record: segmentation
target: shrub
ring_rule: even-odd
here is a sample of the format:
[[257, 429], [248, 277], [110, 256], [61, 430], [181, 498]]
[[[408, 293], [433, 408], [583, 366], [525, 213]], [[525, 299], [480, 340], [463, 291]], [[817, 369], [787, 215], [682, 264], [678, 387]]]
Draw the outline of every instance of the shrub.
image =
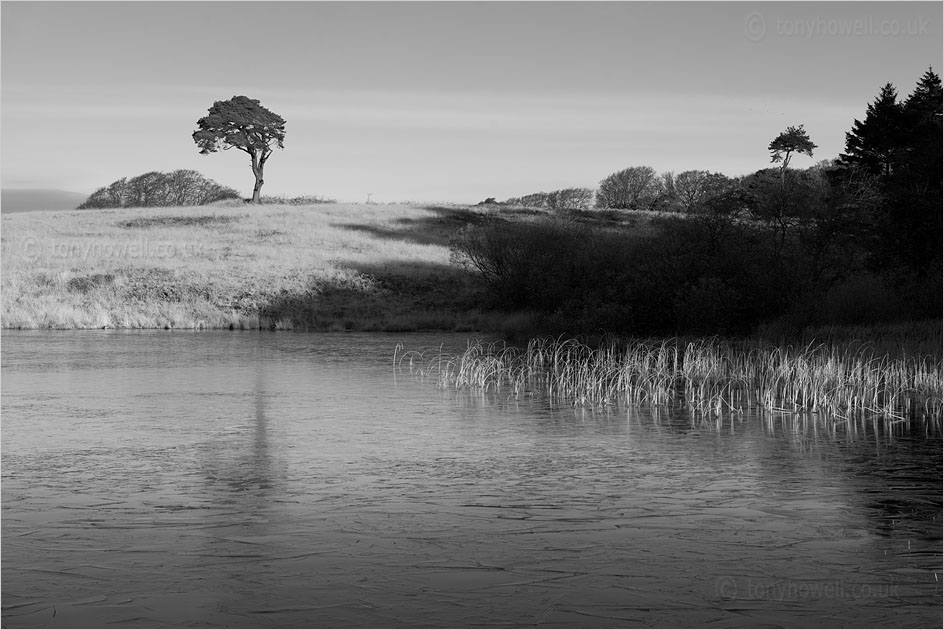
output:
[[[548, 321], [553, 320], [566, 327], [574, 322], [591, 327], [604, 320], [610, 326], [618, 325], [624, 277], [631, 268], [628, 256], [632, 254], [631, 239], [576, 223], [557, 220], [552, 218], [530, 223], [493, 218], [479, 224], [466, 226], [453, 238], [452, 245], [452, 261], [470, 272], [485, 286], [495, 304], [504, 308], [520, 308], [543, 314]], [[608, 307], [611, 312], [605, 317], [599, 317]]]
[[[548, 193], [544, 192], [533, 193], [522, 197], [510, 198], [499, 205], [510, 205], [546, 209], [558, 212], [569, 212], [589, 210], [593, 202], [593, 190], [585, 188], [565, 188]], [[490, 202], [486, 200], [478, 205]], [[495, 203], [493, 198], [490, 198], [491, 202]]]
[[565, 212], [584, 211], [589, 210], [592, 205], [594, 192], [590, 189], [584, 188], [568, 188], [555, 191], [548, 194], [546, 202], [549, 209], [559, 212]]
[[732, 189], [738, 186], [738, 181], [727, 177], [720, 173], [712, 173], [708, 171], [689, 170], [678, 174], [674, 179], [674, 193], [683, 212], [699, 212], [716, 198], [729, 195]]
[[573, 232], [551, 222], [531, 223], [514, 222], [492, 216], [478, 225], [470, 224], [461, 229], [451, 240], [452, 262], [474, 274], [490, 292], [497, 303], [512, 307], [528, 306], [546, 302], [546, 283], [555, 279], [543, 275], [555, 256], [566, 256]]
[[130, 179], [122, 178], [105, 187], [99, 189], [88, 198], [78, 209], [137, 207], [194, 206], [204, 205], [223, 200], [240, 198], [237, 191], [220, 185], [192, 170], [179, 170], [168, 173], [149, 172]]
[[523, 206], [524, 207], [543, 208], [547, 207], [548, 199], [548, 193], [542, 192], [534, 193], [520, 197], [515, 197], [505, 200], [501, 205]]
[[638, 209], [649, 210], [655, 205], [664, 192], [664, 184], [657, 176], [653, 168], [646, 166], [628, 168], [612, 174], [600, 182], [596, 197], [596, 206], [602, 208], [629, 209]]
[[764, 226], [723, 216], [697, 216], [689, 218], [665, 218], [656, 222], [658, 232], [647, 236], [552, 219], [528, 223], [494, 218], [479, 225], [466, 227], [453, 239], [453, 260], [481, 280], [496, 305], [533, 312], [545, 328], [571, 333], [605, 331], [641, 335], [700, 333], [746, 333], [762, 322], [785, 313], [804, 294], [819, 288], [802, 249], [792, 241], [778, 253], [768, 247], [769, 236]]

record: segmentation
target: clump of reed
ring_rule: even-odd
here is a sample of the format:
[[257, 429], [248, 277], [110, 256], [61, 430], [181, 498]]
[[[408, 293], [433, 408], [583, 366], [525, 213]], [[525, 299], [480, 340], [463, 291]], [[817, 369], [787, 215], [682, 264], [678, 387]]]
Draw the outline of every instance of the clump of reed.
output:
[[875, 354], [865, 345], [770, 346], [758, 341], [740, 341], [710, 338], [688, 341], [673, 339], [659, 341], [635, 340], [607, 343], [594, 348], [575, 340], [544, 338], [531, 340], [525, 348], [496, 343], [469, 342], [467, 349], [459, 354], [404, 352], [400, 346], [393, 353], [396, 366], [408, 365], [424, 377], [435, 379], [441, 387], [506, 393], [512, 397], [539, 396], [556, 405], [596, 406], [683, 405], [700, 412], [717, 414], [761, 409], [769, 412], [818, 414], [847, 419], [872, 414], [895, 422], [924, 417], [939, 423], [942, 415], [942, 365], [940, 357], [922, 356], [902, 358]]

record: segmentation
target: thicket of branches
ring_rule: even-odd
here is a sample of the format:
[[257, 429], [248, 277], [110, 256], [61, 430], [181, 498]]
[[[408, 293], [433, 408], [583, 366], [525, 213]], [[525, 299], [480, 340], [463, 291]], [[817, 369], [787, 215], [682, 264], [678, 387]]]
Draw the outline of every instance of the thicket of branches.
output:
[[565, 188], [548, 193], [544, 192], [535, 193], [521, 197], [509, 198], [500, 204], [507, 205], [531, 207], [563, 212], [588, 210], [592, 207], [594, 195], [593, 190], [586, 188]]
[[233, 189], [221, 185], [192, 170], [178, 170], [167, 173], [157, 172], [149, 172], [129, 179], [123, 178], [97, 190], [81, 205], [78, 209], [178, 206], [198, 206], [228, 199], [240, 199], [239, 193]]
[[685, 171], [676, 175], [671, 172], [658, 173], [650, 166], [633, 166], [612, 174], [601, 181], [598, 189], [580, 188], [570, 188], [549, 192], [540, 192], [508, 199], [499, 203], [490, 198], [488, 202], [500, 205], [512, 205], [546, 209], [554, 211], [587, 211], [593, 208], [609, 209], [653, 210], [675, 212], [698, 212], [712, 198], [726, 193], [741, 182], [739, 178], [730, 178], [722, 174], [696, 170]]

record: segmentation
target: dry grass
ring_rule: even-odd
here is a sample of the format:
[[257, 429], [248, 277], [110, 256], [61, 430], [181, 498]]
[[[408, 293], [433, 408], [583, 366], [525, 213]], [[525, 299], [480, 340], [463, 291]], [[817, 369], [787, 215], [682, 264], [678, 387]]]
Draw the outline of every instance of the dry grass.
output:
[[321, 204], [307, 206], [271, 205], [256, 207], [223, 204], [205, 207], [21, 213], [2, 216], [2, 326], [9, 328], [100, 328], [104, 327], [185, 328], [304, 328], [318, 330], [493, 330], [500, 327], [503, 315], [484, 313], [476, 307], [476, 295], [470, 280], [449, 265], [448, 239], [453, 231], [478, 215], [462, 207], [439, 207]]

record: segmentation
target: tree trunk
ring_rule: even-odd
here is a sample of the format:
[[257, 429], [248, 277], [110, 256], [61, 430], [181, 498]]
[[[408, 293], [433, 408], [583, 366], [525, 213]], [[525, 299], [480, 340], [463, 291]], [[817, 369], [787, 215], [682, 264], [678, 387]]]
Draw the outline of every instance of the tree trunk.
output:
[[252, 203], [257, 204], [261, 203], [261, 189], [264, 183], [263, 176], [262, 178], [263, 172], [261, 168], [257, 169], [254, 169], [255, 181], [253, 192]]
[[783, 162], [780, 169], [781, 189], [781, 193], [783, 193], [785, 186], [785, 172], [788, 166], [790, 159], [790, 155], [791, 151], [787, 150], [784, 157]]
[[261, 160], [257, 154], [253, 153], [252, 156], [252, 170], [255, 177], [255, 181], [251, 203], [256, 204], [261, 204], [261, 189], [264, 183], [263, 174], [265, 160], [264, 156]]

